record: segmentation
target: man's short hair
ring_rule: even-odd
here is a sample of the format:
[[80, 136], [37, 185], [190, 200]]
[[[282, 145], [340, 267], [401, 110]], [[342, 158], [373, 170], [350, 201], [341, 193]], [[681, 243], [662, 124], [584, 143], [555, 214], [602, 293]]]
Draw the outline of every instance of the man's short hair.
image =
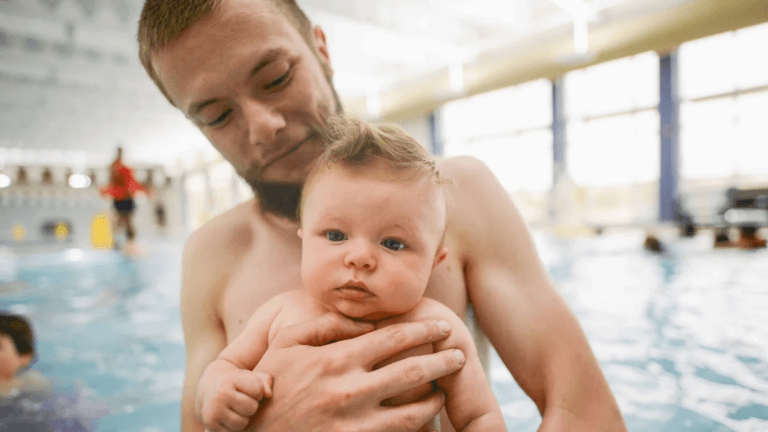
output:
[[36, 355], [34, 335], [30, 324], [24, 317], [17, 315], [9, 314], [5, 312], [0, 312], [0, 333], [9, 336], [13, 341], [19, 354], [22, 355], [30, 354], [34, 357]]
[[[176, 40], [190, 27], [208, 14], [225, 0], [146, 0], [140, 16], [138, 31], [139, 55], [141, 62], [148, 74], [171, 104], [174, 104], [169, 95], [157, 76], [152, 66], [152, 54], [167, 47], [170, 43]], [[294, 0], [251, 0], [255, 1], [265, 1], [286, 17], [297, 30], [310, 48], [314, 46], [312, 35], [312, 23]]]

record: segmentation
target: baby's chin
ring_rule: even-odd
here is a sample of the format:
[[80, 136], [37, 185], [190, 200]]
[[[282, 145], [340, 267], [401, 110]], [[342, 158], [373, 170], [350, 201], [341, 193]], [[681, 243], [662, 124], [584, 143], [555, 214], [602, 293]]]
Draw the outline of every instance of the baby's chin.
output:
[[346, 317], [355, 321], [368, 322], [376, 322], [399, 315], [399, 313], [383, 312], [375, 312], [362, 315], [358, 313], [351, 312], [347, 312], [340, 310], [338, 312]]

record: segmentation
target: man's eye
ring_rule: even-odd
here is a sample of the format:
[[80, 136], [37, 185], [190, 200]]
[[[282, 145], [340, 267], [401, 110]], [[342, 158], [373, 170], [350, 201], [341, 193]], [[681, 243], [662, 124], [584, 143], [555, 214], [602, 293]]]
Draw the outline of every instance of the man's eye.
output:
[[403, 243], [398, 240], [394, 239], [385, 239], [381, 244], [385, 247], [391, 250], [395, 251], [403, 249], [405, 246]]
[[231, 110], [227, 110], [223, 113], [217, 118], [211, 122], [208, 123], [208, 126], [216, 126], [222, 124], [227, 118], [231, 112], [233, 110], [229, 109]]
[[327, 239], [333, 242], [337, 242], [342, 241], [346, 239], [346, 237], [342, 232], [338, 231], [328, 231], [326, 234]]
[[287, 72], [281, 76], [277, 79], [271, 82], [263, 87], [264, 90], [270, 90], [280, 86], [287, 78], [289, 74], [289, 72]]

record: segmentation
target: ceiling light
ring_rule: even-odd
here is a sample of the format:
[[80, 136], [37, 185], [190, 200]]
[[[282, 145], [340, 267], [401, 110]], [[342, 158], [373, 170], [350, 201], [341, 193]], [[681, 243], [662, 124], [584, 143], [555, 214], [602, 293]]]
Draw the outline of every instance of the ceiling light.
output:
[[68, 183], [70, 187], [77, 189], [87, 188], [91, 184], [91, 180], [89, 176], [82, 174], [73, 174], [68, 177]]

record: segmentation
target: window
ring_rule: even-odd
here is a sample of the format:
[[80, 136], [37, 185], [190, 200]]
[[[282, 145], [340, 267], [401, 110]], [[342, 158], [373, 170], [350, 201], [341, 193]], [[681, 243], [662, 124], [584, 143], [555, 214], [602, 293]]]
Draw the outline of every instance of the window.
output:
[[574, 182], [579, 186], [601, 187], [636, 184], [657, 181], [659, 174], [659, 118], [657, 108], [659, 100], [659, 61], [657, 53], [649, 52], [570, 72], [565, 77], [566, 144], [568, 170]]
[[552, 135], [551, 131], [552, 115], [551, 103], [552, 99], [551, 81], [543, 79], [478, 95], [448, 103], [442, 107], [442, 123], [445, 151], [446, 156], [469, 155], [478, 158], [489, 166], [505, 189], [511, 192], [542, 192], [550, 189], [552, 181]]
[[681, 176], [684, 182], [698, 181], [706, 179], [720, 179], [721, 187], [739, 186], [739, 182], [749, 182], [751, 178], [768, 178], [768, 136], [765, 132], [765, 120], [768, 113], [768, 51], [765, 47], [768, 36], [768, 24], [762, 24], [682, 44], [679, 50], [680, 87], [681, 99], [680, 162]]

